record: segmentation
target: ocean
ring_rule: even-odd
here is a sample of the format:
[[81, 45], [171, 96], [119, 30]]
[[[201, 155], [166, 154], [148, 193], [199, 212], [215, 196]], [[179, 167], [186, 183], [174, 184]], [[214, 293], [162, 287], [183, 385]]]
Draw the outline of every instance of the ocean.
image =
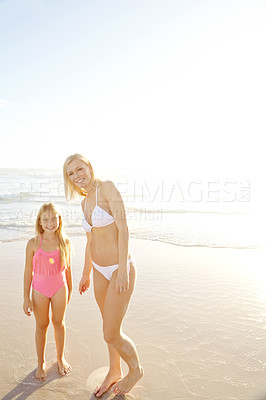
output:
[[[259, 228], [261, 219], [249, 208], [250, 192], [250, 182], [222, 181], [205, 182], [200, 180], [180, 181], [174, 178], [138, 177], [121, 176], [109, 177], [116, 185], [123, 197], [127, 213], [127, 218], [131, 237], [169, 243], [179, 246], [190, 246], [218, 248], [259, 248], [265, 245], [264, 236]], [[85, 235], [81, 225], [81, 213], [80, 200], [69, 202], [65, 201], [63, 177], [61, 171], [49, 170], [38, 170], [0, 169], [0, 242], [26, 240], [35, 235], [34, 228], [37, 214], [40, 207], [43, 203], [52, 201], [57, 205], [62, 214], [66, 232], [70, 236]]]

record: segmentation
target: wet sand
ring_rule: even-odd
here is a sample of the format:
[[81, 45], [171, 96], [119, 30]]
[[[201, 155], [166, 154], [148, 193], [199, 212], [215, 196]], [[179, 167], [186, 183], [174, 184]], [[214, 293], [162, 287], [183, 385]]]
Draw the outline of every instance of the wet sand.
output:
[[[266, 400], [266, 263], [265, 250], [240, 250], [179, 247], [163, 243], [131, 239], [131, 249], [137, 259], [138, 271], [137, 285], [124, 324], [124, 330], [136, 344], [145, 374], [129, 394], [123, 397], [115, 396], [109, 391], [101, 399], [155, 400], [174, 399], [191, 400], [195, 399], [226, 400]], [[35, 380], [36, 359], [34, 339], [35, 323], [34, 317], [25, 316], [22, 309], [23, 295], [23, 278], [26, 242], [1, 243], [0, 247], [2, 260], [0, 286], [1, 305], [0, 316], [1, 323], [0, 340], [1, 361], [0, 378], [0, 397], [5, 400], [18, 399], [74, 399], [83, 400], [94, 399], [93, 390], [104, 377], [108, 367], [107, 347], [103, 339], [101, 317], [93, 296], [92, 287], [83, 297], [78, 294], [78, 284], [83, 268], [85, 237], [73, 237], [73, 274], [74, 292], [66, 314], [67, 337], [65, 356], [73, 369], [69, 375], [62, 377], [57, 374], [55, 345], [52, 325], [49, 329], [46, 355], [49, 379], [43, 384]]]

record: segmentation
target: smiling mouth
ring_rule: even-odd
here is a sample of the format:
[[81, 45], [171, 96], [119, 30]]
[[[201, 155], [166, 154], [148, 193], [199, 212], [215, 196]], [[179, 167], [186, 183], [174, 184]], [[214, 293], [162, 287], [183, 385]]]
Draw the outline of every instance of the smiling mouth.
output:
[[84, 182], [84, 178], [80, 178], [82, 179], [76, 180], [76, 183], [80, 183]]

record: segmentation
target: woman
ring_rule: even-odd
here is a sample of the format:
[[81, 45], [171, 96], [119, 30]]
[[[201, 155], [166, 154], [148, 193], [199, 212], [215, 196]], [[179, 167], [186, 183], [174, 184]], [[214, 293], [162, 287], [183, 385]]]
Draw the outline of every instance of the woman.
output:
[[[102, 314], [104, 338], [108, 345], [110, 365], [109, 371], [102, 384], [95, 389], [94, 393], [98, 398], [113, 385], [112, 391], [116, 394], [124, 394], [130, 391], [143, 374], [143, 370], [140, 365], [138, 355], [134, 344], [122, 331], [122, 323], [134, 288], [136, 273], [133, 259], [129, 257], [128, 252], [129, 236], [124, 205], [120, 194], [112, 182], [108, 181], [102, 182], [95, 179], [93, 169], [89, 161], [81, 155], [75, 154], [68, 157], [64, 164], [64, 177], [66, 198], [71, 199], [77, 194], [84, 197], [81, 203], [83, 212], [82, 224], [86, 232], [87, 242], [85, 253], [85, 263], [82, 277], [79, 286], [80, 295], [84, 293], [90, 287], [90, 275], [92, 267], [94, 267], [93, 276], [95, 298]], [[127, 375], [122, 379], [121, 358], [127, 363], [129, 370]]]

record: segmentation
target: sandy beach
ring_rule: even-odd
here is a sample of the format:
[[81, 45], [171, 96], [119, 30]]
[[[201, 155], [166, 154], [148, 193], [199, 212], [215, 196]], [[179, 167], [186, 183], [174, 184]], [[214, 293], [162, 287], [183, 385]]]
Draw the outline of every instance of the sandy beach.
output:
[[[130, 400], [195, 399], [226, 400], [266, 400], [266, 283], [265, 250], [242, 250], [183, 247], [147, 240], [131, 239], [131, 249], [137, 261], [138, 273], [137, 284], [124, 324], [124, 329], [135, 342], [145, 373], [143, 379], [124, 398]], [[34, 317], [25, 316], [22, 309], [23, 295], [23, 278], [26, 242], [20, 241], [0, 244], [2, 262], [0, 283], [1, 309], [0, 347], [1, 351], [0, 390], [1, 399], [74, 399], [83, 400], [94, 399], [93, 389], [104, 378], [108, 365], [107, 348], [102, 336], [101, 317], [94, 299], [92, 287], [83, 297], [78, 294], [78, 284], [83, 266], [85, 237], [72, 237], [73, 248], [73, 273], [74, 293], [67, 310], [66, 320], [67, 334], [65, 357], [74, 368], [68, 376], [60, 377], [57, 372], [53, 327], [49, 326], [46, 354], [49, 379], [43, 384], [35, 380], [36, 359], [34, 339], [35, 323]], [[101, 399], [122, 399], [108, 391]]]

